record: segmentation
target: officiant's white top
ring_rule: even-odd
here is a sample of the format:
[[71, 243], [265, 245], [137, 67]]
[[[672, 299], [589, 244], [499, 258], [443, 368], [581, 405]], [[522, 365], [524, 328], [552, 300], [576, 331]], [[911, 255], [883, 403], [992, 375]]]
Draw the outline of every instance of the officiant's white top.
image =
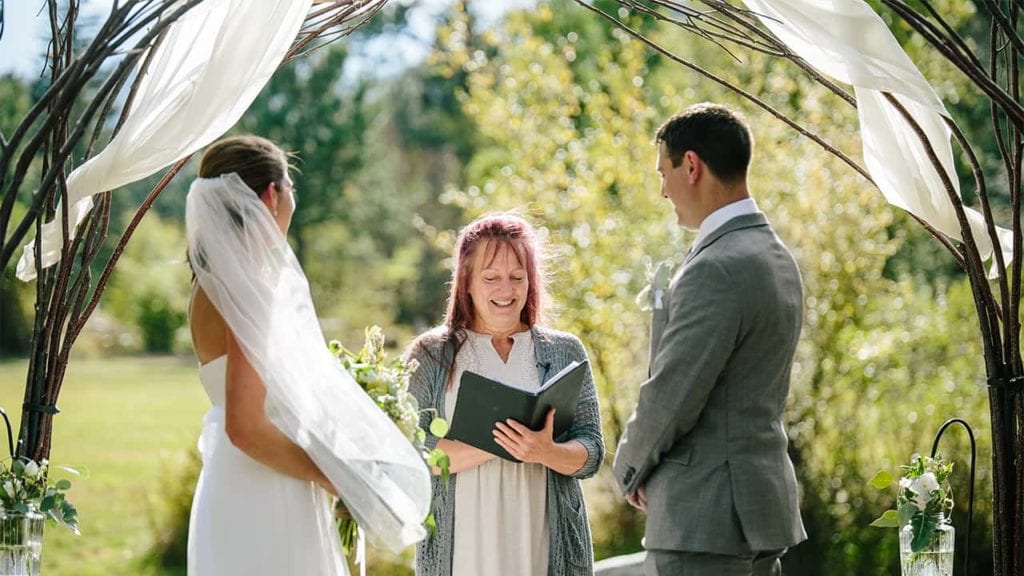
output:
[[[547, 486], [546, 470], [542, 464], [516, 463], [496, 458], [476, 468], [458, 473], [458, 482], [455, 489], [455, 516], [452, 576], [471, 576], [489, 574], [508, 576], [530, 576], [548, 573], [549, 549], [549, 533], [546, 508]], [[494, 348], [490, 336], [467, 330], [467, 341], [458, 354], [452, 389], [445, 397], [445, 418], [450, 421], [456, 405], [462, 373], [467, 369], [523, 390], [537, 390], [541, 384], [530, 331], [513, 334], [514, 343], [507, 362], [503, 361]]]
[[279, 576], [289, 574], [305, 574], [323, 576], [340, 576], [348, 574], [340, 552], [338, 539], [331, 513], [332, 500], [326, 492], [313, 483], [284, 475], [250, 458], [231, 443], [225, 432], [224, 423], [226, 356], [222, 356], [200, 367], [200, 379], [213, 405], [205, 417], [199, 445], [203, 466], [192, 503], [188, 539], [188, 576]]

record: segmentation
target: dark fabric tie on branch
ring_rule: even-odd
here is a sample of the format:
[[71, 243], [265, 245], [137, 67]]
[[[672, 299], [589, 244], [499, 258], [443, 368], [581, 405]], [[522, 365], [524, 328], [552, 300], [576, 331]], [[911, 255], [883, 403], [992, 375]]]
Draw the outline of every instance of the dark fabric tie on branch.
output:
[[1014, 376], [1012, 377], [999, 376], [988, 378], [987, 383], [990, 388], [1015, 393], [1019, 393], [1024, 392], [1024, 376]]
[[60, 413], [60, 409], [54, 404], [25, 403], [22, 410], [54, 415]]

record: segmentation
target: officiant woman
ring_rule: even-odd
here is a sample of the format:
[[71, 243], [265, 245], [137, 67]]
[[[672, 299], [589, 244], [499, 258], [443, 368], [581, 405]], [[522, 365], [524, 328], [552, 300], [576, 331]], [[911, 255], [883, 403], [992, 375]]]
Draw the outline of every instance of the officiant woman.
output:
[[417, 576], [472, 576], [489, 574], [507, 576], [564, 576], [593, 574], [593, 556], [590, 532], [579, 480], [596, 474], [604, 455], [598, 399], [588, 365], [572, 427], [559, 437], [552, 438], [552, 416], [549, 412], [544, 428], [536, 432], [516, 422], [498, 423], [494, 432], [497, 443], [522, 462], [514, 463], [460, 442], [431, 436], [427, 425], [435, 415], [451, 420], [458, 397], [461, 373], [466, 369], [522, 389], [533, 390], [570, 363], [588, 358], [578, 337], [543, 326], [545, 299], [542, 252], [532, 225], [516, 215], [500, 214], [483, 217], [463, 228], [457, 239], [445, 324], [416, 338], [407, 354], [421, 363], [409, 386], [424, 411], [420, 420], [430, 448], [439, 447], [450, 456], [452, 474], [447, 484], [436, 474], [433, 479], [433, 510], [438, 530], [417, 546], [416, 571]]

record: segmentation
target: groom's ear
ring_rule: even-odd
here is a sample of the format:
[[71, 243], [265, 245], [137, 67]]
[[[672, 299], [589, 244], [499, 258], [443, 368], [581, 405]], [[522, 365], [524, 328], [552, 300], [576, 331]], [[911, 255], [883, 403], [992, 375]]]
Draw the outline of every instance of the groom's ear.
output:
[[704, 166], [703, 162], [697, 154], [691, 150], [687, 150], [684, 154], [681, 166], [688, 183], [692, 185], [700, 178], [704, 170]]

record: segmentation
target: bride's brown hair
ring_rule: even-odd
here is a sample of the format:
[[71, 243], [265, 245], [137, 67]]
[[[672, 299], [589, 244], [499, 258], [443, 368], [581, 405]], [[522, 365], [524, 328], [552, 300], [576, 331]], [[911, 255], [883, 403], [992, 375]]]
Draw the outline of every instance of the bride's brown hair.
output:
[[217, 141], [205, 151], [200, 164], [198, 176], [202, 178], [211, 178], [231, 173], [235, 173], [257, 194], [272, 183], [281, 188], [284, 184], [284, 179], [288, 170], [288, 156], [282, 149], [268, 139], [252, 135], [231, 136]]
[[[251, 135], [230, 136], [217, 141], [206, 149], [201, 160], [198, 174], [199, 178], [213, 178], [235, 172], [257, 197], [273, 182], [280, 190], [283, 186], [289, 168], [288, 155], [279, 147], [267, 138]], [[241, 225], [240, 215], [232, 215], [236, 225]], [[186, 252], [186, 260], [191, 270], [192, 261]], [[194, 271], [192, 280], [195, 281]]]

